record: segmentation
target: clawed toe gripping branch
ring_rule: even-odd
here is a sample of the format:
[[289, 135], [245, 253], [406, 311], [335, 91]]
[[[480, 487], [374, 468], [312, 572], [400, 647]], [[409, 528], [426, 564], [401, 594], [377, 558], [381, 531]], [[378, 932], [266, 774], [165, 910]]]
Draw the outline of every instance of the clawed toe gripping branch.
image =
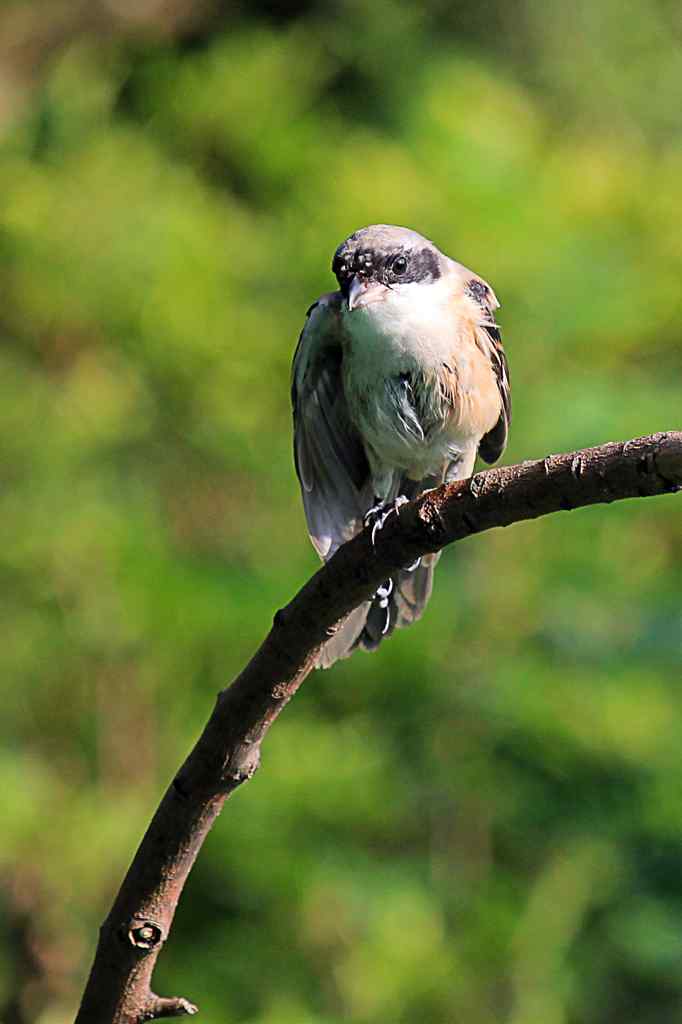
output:
[[151, 976], [159, 953], [167, 938], [182, 889], [203, 842], [231, 792], [254, 774], [259, 762], [260, 745], [268, 729], [312, 669], [321, 645], [350, 611], [371, 597], [382, 583], [403, 566], [471, 534], [560, 511], [594, 504], [674, 492], [682, 489], [682, 432], [676, 430], [478, 473], [471, 480], [445, 485], [402, 507], [371, 539], [371, 526], [341, 548], [327, 565], [320, 569], [287, 606], [277, 613], [267, 638], [235, 681], [222, 692], [199, 740], [168, 789], [142, 841], [101, 931], [98, 948], [75, 1024], [130, 1024], [197, 1013], [197, 1008], [185, 999], [156, 997], [151, 990]]

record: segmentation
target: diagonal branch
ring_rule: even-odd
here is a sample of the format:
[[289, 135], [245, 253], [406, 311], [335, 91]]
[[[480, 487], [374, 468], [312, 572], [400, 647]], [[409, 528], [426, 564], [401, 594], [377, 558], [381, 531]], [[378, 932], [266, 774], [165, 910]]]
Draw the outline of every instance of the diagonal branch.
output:
[[110, 913], [101, 928], [98, 949], [75, 1024], [136, 1024], [157, 1018], [193, 1014], [197, 1008], [182, 998], [163, 999], [151, 993], [150, 983], [157, 956], [168, 936], [181, 891], [203, 842], [229, 795], [256, 772], [263, 736], [311, 670], [322, 643], [353, 608], [370, 597], [380, 583], [400, 567], [474, 533], [563, 510], [624, 499], [657, 495], [682, 490], [682, 432], [676, 431], [592, 448], [483, 472], [466, 481], [440, 487], [402, 508], [379, 534], [373, 551], [367, 530], [342, 547], [325, 567], [321, 568], [286, 607], [276, 613], [271, 631], [253, 658], [229, 688], [222, 691], [204, 731], [166, 793], [133, 860]]

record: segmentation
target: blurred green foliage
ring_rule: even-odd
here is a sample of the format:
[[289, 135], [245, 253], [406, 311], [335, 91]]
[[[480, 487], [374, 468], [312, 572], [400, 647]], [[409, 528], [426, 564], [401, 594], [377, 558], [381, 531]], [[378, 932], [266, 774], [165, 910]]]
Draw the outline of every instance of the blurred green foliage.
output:
[[[307, 304], [334, 284], [328, 268], [335, 245], [357, 227], [380, 220], [414, 226], [492, 282], [502, 300], [501, 322], [512, 371], [515, 411], [508, 461], [680, 426], [682, 231], [682, 9], [673, 0], [427, 2], [320, 0], [279, 5], [156, 0], [7, 4], [0, 15], [0, 329], [2, 788], [0, 1003], [2, 1024], [66, 1024], [73, 1016], [101, 920], [164, 786], [195, 738], [219, 689], [237, 672], [266, 632], [272, 614], [314, 570], [290, 456], [289, 363]], [[196, 999], [206, 1020], [261, 1024], [455, 1024], [674, 1024], [682, 998], [682, 696], [682, 524], [679, 499], [670, 497], [557, 516], [468, 541], [443, 557], [428, 616], [381, 648], [312, 677], [266, 741], [263, 770], [230, 803], [200, 857], [157, 972], [157, 988]]]

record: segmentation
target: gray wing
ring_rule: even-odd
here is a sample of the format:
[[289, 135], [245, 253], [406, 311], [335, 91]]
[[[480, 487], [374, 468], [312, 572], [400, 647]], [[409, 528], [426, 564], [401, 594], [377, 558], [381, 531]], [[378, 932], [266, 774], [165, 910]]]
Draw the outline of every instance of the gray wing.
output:
[[326, 560], [342, 544], [362, 528], [364, 514], [371, 504], [372, 496], [369, 468], [361, 438], [351, 422], [343, 389], [342, 368], [343, 356], [340, 311], [341, 295], [337, 292], [322, 297], [311, 307], [294, 356], [292, 371], [292, 400], [294, 424], [294, 455], [310, 537], [320, 556]]

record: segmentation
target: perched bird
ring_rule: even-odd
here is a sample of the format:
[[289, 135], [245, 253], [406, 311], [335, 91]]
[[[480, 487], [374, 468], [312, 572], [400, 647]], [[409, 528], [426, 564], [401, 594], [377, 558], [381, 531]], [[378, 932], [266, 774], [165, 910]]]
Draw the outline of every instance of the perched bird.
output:
[[[292, 391], [295, 460], [310, 537], [323, 561], [370, 522], [379, 528], [390, 510], [445, 481], [469, 478], [478, 452], [487, 463], [496, 461], [505, 448], [511, 413], [508, 367], [494, 313], [499, 304], [492, 289], [480, 277], [440, 252], [432, 242], [409, 228], [375, 224], [357, 231], [337, 248], [332, 265], [340, 290], [324, 295], [310, 307], [292, 364]], [[378, 590], [373, 599], [356, 609], [324, 646], [318, 664], [324, 668], [359, 647], [372, 651], [396, 626], [406, 626], [420, 617], [430, 596], [436, 553], [397, 573]]]

